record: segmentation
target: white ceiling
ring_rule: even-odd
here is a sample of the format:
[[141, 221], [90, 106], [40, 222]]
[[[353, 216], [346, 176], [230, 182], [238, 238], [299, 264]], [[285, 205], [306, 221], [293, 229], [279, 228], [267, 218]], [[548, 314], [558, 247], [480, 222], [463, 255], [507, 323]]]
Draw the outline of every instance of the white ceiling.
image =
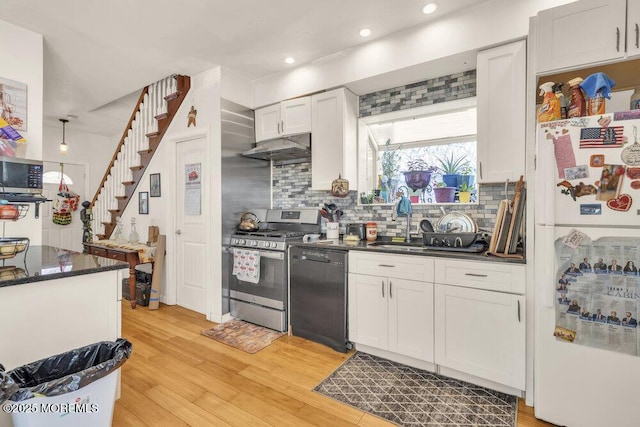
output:
[[[110, 136], [122, 132], [142, 87], [173, 73], [193, 75], [216, 66], [221, 65], [252, 80], [289, 70], [296, 66], [381, 38], [413, 26], [425, 24], [432, 20], [485, 0], [439, 0], [440, 8], [432, 15], [423, 15], [419, 8], [429, 0], [150, 0], [3, 0], [0, 19], [44, 35], [44, 110], [45, 124], [53, 124], [70, 114], [79, 116], [70, 123], [75, 129]], [[357, 30], [363, 27], [370, 27], [374, 33], [367, 40], [360, 37]], [[288, 65], [282, 61], [287, 55], [296, 58], [296, 64]]]

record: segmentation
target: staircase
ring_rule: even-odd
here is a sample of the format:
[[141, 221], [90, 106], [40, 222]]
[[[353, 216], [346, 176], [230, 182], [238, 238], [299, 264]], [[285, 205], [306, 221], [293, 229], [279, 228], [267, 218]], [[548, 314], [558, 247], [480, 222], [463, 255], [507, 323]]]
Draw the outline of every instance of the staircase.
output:
[[144, 88], [96, 193], [91, 203], [93, 216], [92, 229], [97, 239], [108, 239], [115, 228], [117, 216], [121, 216], [132, 197], [162, 139], [190, 88], [190, 77], [181, 75], [171, 75]]

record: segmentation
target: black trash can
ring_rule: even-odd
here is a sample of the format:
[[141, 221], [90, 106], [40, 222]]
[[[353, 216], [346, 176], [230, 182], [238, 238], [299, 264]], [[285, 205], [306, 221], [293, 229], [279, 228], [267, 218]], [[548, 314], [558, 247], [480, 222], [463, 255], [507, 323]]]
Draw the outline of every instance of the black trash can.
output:
[[111, 426], [117, 383], [117, 369], [125, 363], [132, 351], [132, 344], [125, 339], [118, 339], [114, 342], [106, 341], [93, 344], [33, 362], [16, 368], [6, 373], [0, 364], [0, 401], [4, 412], [11, 414], [15, 427], [58, 426]]

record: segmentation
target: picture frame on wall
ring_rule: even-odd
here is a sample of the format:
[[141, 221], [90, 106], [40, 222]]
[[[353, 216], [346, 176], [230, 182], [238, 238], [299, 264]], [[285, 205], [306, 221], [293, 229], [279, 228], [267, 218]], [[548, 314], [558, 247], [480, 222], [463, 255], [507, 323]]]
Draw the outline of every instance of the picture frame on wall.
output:
[[1, 77], [0, 78], [0, 116], [11, 126], [16, 130], [27, 131], [27, 84]]
[[153, 173], [155, 174], [150, 174], [150, 197], [161, 197], [161, 186], [160, 173]]
[[139, 192], [139, 214], [149, 214], [149, 193], [147, 192]]

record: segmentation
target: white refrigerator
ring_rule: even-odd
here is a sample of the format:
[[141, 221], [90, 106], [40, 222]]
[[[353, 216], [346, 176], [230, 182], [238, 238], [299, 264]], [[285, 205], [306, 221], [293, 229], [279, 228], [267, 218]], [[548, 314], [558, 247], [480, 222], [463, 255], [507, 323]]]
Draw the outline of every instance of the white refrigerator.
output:
[[638, 319], [640, 279], [635, 265], [640, 264], [640, 188], [640, 115], [631, 111], [539, 124], [537, 128], [536, 184], [534, 273], [535, 281], [534, 403], [536, 417], [562, 426], [581, 427], [640, 427], [640, 355]]

